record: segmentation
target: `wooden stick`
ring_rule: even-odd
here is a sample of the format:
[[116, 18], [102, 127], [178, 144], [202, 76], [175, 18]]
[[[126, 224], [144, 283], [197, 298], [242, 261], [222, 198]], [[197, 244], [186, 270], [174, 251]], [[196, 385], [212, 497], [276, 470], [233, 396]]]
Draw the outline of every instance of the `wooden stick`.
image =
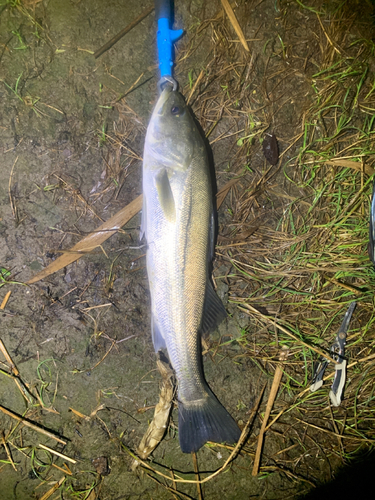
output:
[[200, 481], [199, 469], [198, 466], [197, 457], [195, 452], [192, 452], [193, 463], [195, 475], [197, 480], [197, 488], [199, 500], [203, 500], [202, 489]]
[[102, 54], [108, 50], [122, 38], [126, 34], [130, 31], [154, 10], [154, 6], [150, 6], [150, 7], [146, 9], [135, 19], [122, 30], [114, 37], [100, 48], [94, 53], [94, 58], [96, 59], [102, 55]]
[[[258, 443], [253, 467], [252, 475], [255, 476], [258, 474], [263, 443], [264, 438], [265, 430], [279, 387], [283, 373], [282, 369], [279, 364], [276, 369], [269, 397], [267, 404], [265, 413], [258, 439]], [[287, 351], [281, 352], [280, 360], [286, 359]]]
[[79, 259], [85, 254], [80, 252], [87, 252], [87, 250], [91, 248], [91, 250], [101, 244], [114, 234], [125, 224], [141, 210], [142, 206], [142, 194], [117, 213], [107, 221], [100, 226], [93, 232], [86, 236], [70, 249], [70, 253], [65, 253], [52, 262], [44, 269], [28, 281], [28, 284], [34, 283], [42, 279]]
[[52, 433], [36, 425], [14, 413], [0, 405], [0, 411], [20, 422], [26, 426], [32, 428], [32, 429], [45, 435], [65, 445], [67, 444], [66, 442], [56, 436]]
[[0, 306], [0, 308], [1, 310], [5, 308], [11, 294], [11, 291], [8, 291], [3, 300]]
[[247, 52], [249, 52], [249, 48], [246, 40], [242, 30], [239, 24], [232, 8], [228, 1], [229, 0], [221, 0], [223, 6], [229, 18], [231, 23], [241, 42], [244, 48]]
[[64, 461], [64, 464], [63, 464], [66, 469], [66, 470], [69, 475], [73, 475], [73, 474], [66, 463]]
[[0, 349], [10, 366], [11, 371], [15, 376], [19, 376], [20, 375], [18, 370], [13, 362], [13, 361], [6, 348], [2, 340], [0, 338]]
[[53, 487], [44, 494], [40, 499], [41, 500], [46, 500], [63, 484], [66, 479], [66, 478], [64, 475], [60, 480], [55, 483]]
[[2, 433], [1, 440], [4, 447], [9, 461], [11, 462], [12, 466], [17, 473], [17, 469], [12, 458], [6, 442], [4, 433], [2, 430]]
[[39, 447], [43, 449], [68, 461], [74, 464], [78, 462], [76, 460], [69, 457], [68, 456], [57, 451], [42, 444], [39, 444]]
[[88, 421], [90, 420], [90, 417], [86, 415], [85, 415], [71, 407], [69, 407], [69, 410], [73, 412], [73, 413], [79, 417], [84, 419]]
[[9, 373], [5, 371], [0, 369], [0, 373], [8, 377], [9, 378], [13, 379], [16, 384], [22, 395], [30, 404], [34, 404], [34, 396], [31, 394], [26, 386], [19, 377], [15, 376], [13, 373]]
[[14, 203], [12, 194], [11, 185], [14, 168], [18, 160], [18, 157], [17, 157], [14, 162], [11, 171], [9, 181], [9, 198], [13, 216], [16, 220], [17, 210]]
[[14, 363], [5, 346], [0, 338], [0, 349], [3, 353], [7, 361], [10, 366], [11, 373], [7, 373], [1, 370], [1, 372], [14, 380], [23, 397], [32, 405], [34, 401], [34, 398], [27, 387], [20, 378], [20, 374]]
[[188, 105], [198, 85], [204, 74], [204, 70], [201, 70], [200, 74], [199, 74], [197, 79], [191, 91], [187, 100], [187, 103]]
[[51, 465], [55, 468], [59, 470], [65, 474], [67, 474], [71, 476], [72, 474], [72, 472], [56, 465], [57, 464], [52, 463]]

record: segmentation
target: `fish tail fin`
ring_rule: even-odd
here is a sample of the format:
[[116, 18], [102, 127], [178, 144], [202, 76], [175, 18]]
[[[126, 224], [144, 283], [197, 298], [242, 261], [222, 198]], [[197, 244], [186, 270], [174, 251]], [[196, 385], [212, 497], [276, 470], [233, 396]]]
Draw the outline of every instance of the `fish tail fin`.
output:
[[187, 453], [198, 451], [207, 441], [211, 441], [219, 443], [224, 442], [231, 444], [238, 442], [241, 432], [235, 421], [214, 395], [207, 386], [207, 397], [203, 400], [183, 403], [179, 401], [179, 441], [182, 452]]

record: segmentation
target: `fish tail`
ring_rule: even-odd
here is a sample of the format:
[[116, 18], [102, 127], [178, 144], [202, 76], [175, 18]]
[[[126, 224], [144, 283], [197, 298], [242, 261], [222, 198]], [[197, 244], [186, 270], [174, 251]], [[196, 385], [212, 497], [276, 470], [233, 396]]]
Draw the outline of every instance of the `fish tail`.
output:
[[187, 453], [198, 451], [207, 441], [211, 441], [219, 443], [225, 442], [229, 444], [233, 444], [239, 440], [241, 432], [235, 421], [214, 395], [207, 386], [207, 398], [196, 401], [183, 403], [179, 401], [179, 441], [182, 452]]

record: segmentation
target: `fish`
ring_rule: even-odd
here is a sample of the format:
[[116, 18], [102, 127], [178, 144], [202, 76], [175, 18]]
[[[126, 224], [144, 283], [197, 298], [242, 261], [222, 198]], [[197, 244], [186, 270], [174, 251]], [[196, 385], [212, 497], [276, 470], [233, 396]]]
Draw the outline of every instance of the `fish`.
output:
[[146, 264], [151, 300], [151, 331], [155, 352], [166, 349], [177, 379], [178, 429], [180, 447], [183, 453], [197, 452], [207, 441], [233, 443], [238, 442], [241, 432], [236, 422], [218, 400], [208, 385], [204, 375], [201, 347], [201, 335], [213, 330], [227, 316], [225, 308], [214, 290], [210, 277], [210, 268], [214, 253], [215, 223], [211, 177], [207, 152], [203, 138], [181, 94], [169, 86], [165, 86], [157, 101], [146, 132], [143, 161], [143, 203], [141, 229], [141, 239], [144, 235], [147, 241]]

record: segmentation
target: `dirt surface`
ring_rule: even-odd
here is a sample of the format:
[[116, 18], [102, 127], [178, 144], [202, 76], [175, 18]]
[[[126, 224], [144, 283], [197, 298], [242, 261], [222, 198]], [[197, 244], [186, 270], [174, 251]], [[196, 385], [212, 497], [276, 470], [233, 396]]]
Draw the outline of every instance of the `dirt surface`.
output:
[[[97, 0], [27, 0], [0, 5], [0, 153], [0, 266], [12, 272], [12, 281], [25, 282], [93, 229], [141, 194], [141, 159], [146, 126], [157, 95], [156, 42], [154, 13], [147, 17], [127, 35], [97, 60], [92, 53], [147, 8], [149, 2], [110, 0], [104, 3]], [[177, 496], [141, 471], [131, 471], [133, 460], [125, 449], [135, 450], [145, 432], [158, 399], [160, 377], [157, 371], [150, 333], [150, 303], [144, 258], [145, 248], [139, 244], [139, 214], [116, 235], [76, 263], [34, 285], [13, 284], [0, 288], [1, 301], [9, 289], [12, 293], [1, 316], [1, 338], [24, 380], [39, 396], [28, 409], [27, 418], [66, 440], [66, 447], [27, 427], [15, 430], [11, 450], [17, 470], [0, 462], [0, 500], [41, 498], [65, 473], [50, 466], [50, 455], [37, 448], [40, 442], [78, 461], [74, 464], [66, 462], [73, 474], [51, 498], [83, 498], [98, 483], [95, 499], [169, 499]], [[243, 100], [249, 98], [262, 116], [263, 129], [277, 134], [280, 153], [292, 144], [280, 161], [284, 165], [302, 143], [297, 141], [301, 117], [313, 94], [309, 79], [317, 66], [314, 56], [319, 43], [309, 31], [310, 15], [293, 3], [268, 0], [239, 2], [238, 18], [252, 49], [249, 55], [237, 45], [235, 52], [225, 54], [228, 65], [245, 64]], [[205, 373], [211, 388], [243, 428], [261, 388], [270, 377], [249, 359], [241, 355], [240, 342], [217, 348], [218, 340], [240, 339], [249, 319], [227, 300], [231, 286], [252, 286], [228, 279], [232, 267], [219, 254], [214, 266], [215, 283], [231, 317], [208, 342], [208, 351], [204, 357]], [[312, 475], [306, 481], [298, 477], [298, 468], [292, 466], [295, 476], [274, 469], [252, 478], [252, 458], [241, 455], [227, 472], [203, 485], [204, 499], [295, 498], [331, 476], [330, 466], [337, 467], [339, 460], [314, 457]], [[238, 160], [238, 133], [242, 122], [233, 115], [220, 113], [221, 97], [212, 106], [211, 120], [203, 122], [204, 90], [191, 101], [204, 131], [216, 124], [210, 139], [219, 189], [247, 162], [248, 177], [262, 176], [268, 168], [259, 143], [255, 143], [248, 158]], [[195, 52], [179, 64], [176, 74], [183, 94], [190, 94], [189, 75], [197, 77], [213, 48], [211, 36], [221, 37], [220, 30], [237, 39], [227, 18], [216, 30], [203, 32]], [[188, 49], [195, 25], [204, 19], [213, 19], [221, 9], [220, 2], [175, 2], [175, 25], [186, 29], [185, 38], [176, 46], [179, 57]], [[154, 462], [194, 480], [193, 458], [180, 452], [175, 424], [153, 455]], [[25, 401], [13, 380], [0, 374], [0, 405], [22, 416], [26, 410]], [[214, 471], [223, 464], [230, 451], [217, 445], [198, 452], [198, 464], [201, 471]], [[264, 197], [259, 192], [258, 214], [274, 228], [283, 209], [281, 197]], [[219, 241], [224, 245], [231, 219], [232, 193], [219, 212]], [[287, 446], [280, 431], [268, 439], [264, 461], [272, 465], [272, 456]], [[279, 193], [301, 193], [300, 187], [288, 186], [281, 172], [272, 181]], [[0, 428], [7, 434], [16, 421], [0, 412]], [[199, 498], [196, 485], [176, 486], [189, 498]], [[224, 76], [221, 84], [223, 96], [231, 92], [234, 81]], [[293, 57], [283, 59], [286, 37]], [[256, 438], [261, 422], [255, 421], [252, 438]], [[0, 460], [7, 460], [6, 451], [0, 447]], [[254, 236], [254, 253], [262, 251]], [[61, 468], [64, 460], [54, 457], [54, 462]]]

